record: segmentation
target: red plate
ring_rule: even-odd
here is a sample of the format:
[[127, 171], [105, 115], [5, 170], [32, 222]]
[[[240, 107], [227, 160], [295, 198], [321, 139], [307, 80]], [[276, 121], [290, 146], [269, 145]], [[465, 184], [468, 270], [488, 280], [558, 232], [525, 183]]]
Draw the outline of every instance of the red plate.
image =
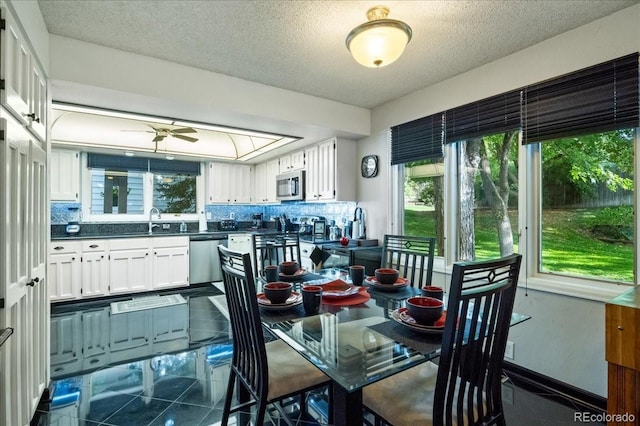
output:
[[307, 270], [303, 268], [296, 270], [296, 272], [292, 275], [286, 275], [280, 272], [278, 277], [284, 281], [294, 280], [299, 278], [307, 274]]
[[377, 280], [375, 276], [370, 276], [365, 279], [365, 282], [370, 285], [382, 290], [387, 289], [397, 289], [405, 287], [409, 285], [409, 281], [405, 278], [401, 277], [400, 276], [394, 284], [382, 284]]
[[257, 300], [259, 305], [263, 307], [280, 308], [285, 307], [289, 307], [293, 306], [302, 302], [302, 295], [298, 292], [292, 291], [291, 295], [284, 303], [280, 304], [274, 304], [268, 299], [266, 297], [263, 293], [257, 293]]

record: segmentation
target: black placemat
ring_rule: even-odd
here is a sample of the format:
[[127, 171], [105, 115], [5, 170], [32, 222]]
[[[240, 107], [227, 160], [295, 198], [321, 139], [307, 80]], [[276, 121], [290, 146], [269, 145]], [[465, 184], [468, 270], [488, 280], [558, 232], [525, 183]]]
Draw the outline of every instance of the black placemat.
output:
[[429, 354], [436, 350], [440, 349], [441, 345], [441, 335], [436, 335], [424, 334], [415, 332], [392, 320], [370, 326], [369, 328], [382, 334], [396, 341], [412, 348], [423, 354]]

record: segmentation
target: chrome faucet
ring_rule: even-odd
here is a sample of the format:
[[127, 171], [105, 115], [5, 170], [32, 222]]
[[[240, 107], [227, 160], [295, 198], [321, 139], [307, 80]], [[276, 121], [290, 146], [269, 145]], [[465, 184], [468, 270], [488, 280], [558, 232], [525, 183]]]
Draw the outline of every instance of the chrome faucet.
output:
[[153, 228], [160, 226], [157, 224], [153, 224], [153, 215], [154, 211], [155, 211], [157, 215], [157, 219], [159, 220], [161, 219], [161, 215], [157, 207], [152, 207], [149, 212], [149, 216], [148, 231], [149, 234], [152, 234]]

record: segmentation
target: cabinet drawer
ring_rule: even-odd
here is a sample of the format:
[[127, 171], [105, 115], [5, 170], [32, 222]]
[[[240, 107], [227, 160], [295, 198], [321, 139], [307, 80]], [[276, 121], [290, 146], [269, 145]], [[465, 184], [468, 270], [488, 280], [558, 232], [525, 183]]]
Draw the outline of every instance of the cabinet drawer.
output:
[[608, 362], [640, 371], [640, 307], [634, 307], [607, 303], [605, 306], [606, 324], [605, 329], [606, 347], [605, 354]]
[[80, 252], [83, 246], [79, 242], [75, 241], [52, 241], [49, 246], [49, 254], [53, 255], [57, 254], [61, 254], [76, 253]]
[[108, 244], [107, 240], [86, 240], [82, 242], [82, 249], [83, 253], [88, 252], [99, 252], [108, 250]]
[[178, 236], [176, 237], [155, 237], [151, 238], [151, 244], [153, 248], [160, 248], [183, 247], [189, 247], [189, 236]]

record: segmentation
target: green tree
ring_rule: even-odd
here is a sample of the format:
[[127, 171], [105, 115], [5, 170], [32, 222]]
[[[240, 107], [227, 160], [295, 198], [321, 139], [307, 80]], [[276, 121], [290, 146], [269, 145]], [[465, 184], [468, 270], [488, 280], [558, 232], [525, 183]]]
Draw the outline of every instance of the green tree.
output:
[[196, 177], [187, 175], [175, 175], [170, 178], [157, 180], [155, 184], [155, 189], [166, 202], [166, 208], [162, 212], [175, 213], [196, 213]]

